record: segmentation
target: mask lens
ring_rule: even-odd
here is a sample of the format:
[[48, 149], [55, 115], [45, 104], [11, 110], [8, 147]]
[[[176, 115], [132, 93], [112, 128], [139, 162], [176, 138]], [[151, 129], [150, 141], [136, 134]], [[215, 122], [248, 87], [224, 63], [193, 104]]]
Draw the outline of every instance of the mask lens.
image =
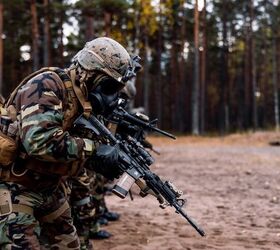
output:
[[113, 79], [109, 77], [105, 77], [100, 81], [99, 85], [101, 86], [102, 92], [106, 95], [111, 95], [120, 91], [123, 86], [123, 85]]

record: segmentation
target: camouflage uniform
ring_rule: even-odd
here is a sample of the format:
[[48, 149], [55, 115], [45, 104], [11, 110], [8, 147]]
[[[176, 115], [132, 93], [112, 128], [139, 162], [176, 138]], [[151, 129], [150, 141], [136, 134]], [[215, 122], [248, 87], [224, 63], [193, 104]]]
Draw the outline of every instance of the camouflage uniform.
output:
[[[100, 149], [101, 154], [110, 148], [113, 159], [108, 156], [104, 169], [97, 170], [113, 179], [118, 169], [117, 149], [107, 145], [102, 145], [96, 149], [97, 145], [95, 140], [88, 139], [69, 133], [74, 121], [82, 112], [86, 116], [92, 112], [96, 114], [108, 111], [115, 103], [118, 91], [124, 86], [126, 81], [135, 74], [130, 57], [126, 50], [114, 40], [107, 38], [98, 38], [86, 44], [73, 59], [73, 63], [67, 71], [69, 75], [57, 73], [52, 70], [41, 73], [35, 72], [14, 91], [5, 108], [13, 110], [13, 121], [17, 122], [13, 128], [17, 128], [18, 150], [15, 161], [10, 161], [13, 155], [9, 152], [9, 157], [1, 153], [0, 180], [0, 226], [1, 230], [0, 241], [1, 249], [40, 249], [39, 236], [41, 226], [43, 231], [49, 238], [50, 249], [79, 249], [80, 245], [78, 236], [71, 217], [68, 201], [69, 196], [67, 178], [71, 176], [77, 176], [82, 169], [85, 162], [95, 151]], [[98, 165], [106, 160], [106, 155], [95, 158]], [[1, 141], [10, 142], [0, 134]], [[94, 168], [94, 162], [91, 162], [90, 167]], [[1, 132], [6, 125], [0, 126]], [[8, 124], [8, 135], [11, 126]], [[1, 122], [3, 117], [1, 108]], [[4, 145], [12, 146], [8, 142]]]
[[[128, 80], [131, 76], [127, 70], [131, 62], [130, 57], [125, 49], [111, 39], [107, 38], [103, 38], [94, 40], [94, 42], [88, 42], [85, 46], [83, 50], [79, 51], [73, 59], [75, 64], [82, 66], [83, 70], [79, 72], [82, 79], [86, 79], [92, 77], [92, 71], [95, 70], [102, 72], [114, 79], [116, 82], [121, 83], [123, 88], [125, 86], [124, 82]], [[71, 178], [72, 190], [70, 197], [70, 202], [74, 216], [74, 223], [78, 229], [78, 233], [85, 246], [89, 240], [89, 235], [90, 231], [93, 233], [98, 232], [99, 228], [97, 221], [101, 208], [101, 204], [104, 199], [104, 195], [102, 193], [103, 189], [103, 178], [99, 175], [96, 174], [91, 171], [86, 171], [76, 178]], [[98, 186], [102, 186], [102, 190], [100, 193]], [[97, 109], [97, 107], [93, 105], [93, 110]]]
[[72, 211], [73, 216], [74, 224], [77, 229], [77, 232], [80, 239], [81, 245], [81, 249], [91, 249], [92, 247], [90, 244], [89, 235], [90, 229], [94, 223], [94, 219], [96, 214], [96, 205], [93, 201], [90, 188], [90, 183], [94, 182], [96, 174], [93, 171], [85, 170], [76, 178], [71, 178], [72, 188], [70, 198], [70, 204]]
[[105, 196], [104, 184], [106, 183], [105, 178], [101, 175], [92, 171], [88, 170], [84, 170], [79, 176], [71, 179], [71, 185], [72, 187], [70, 197], [70, 205], [72, 209], [74, 224], [77, 229], [81, 244], [81, 249], [91, 249], [91, 246], [89, 245], [92, 235], [100, 231], [100, 225], [98, 221], [100, 217], [105, 211], [105, 205], [104, 194]]
[[[94, 142], [90, 140], [71, 136], [67, 130], [64, 123], [66, 115], [69, 114], [69, 108], [74, 106], [74, 100], [70, 93], [65, 87], [61, 79], [53, 72], [45, 72], [34, 77], [19, 89], [12, 104], [15, 108], [19, 122], [20, 150], [21, 159], [17, 161], [10, 169], [1, 168], [1, 174], [0, 189], [10, 190], [13, 206], [13, 212], [8, 215], [1, 216], [0, 226], [1, 230], [0, 243], [1, 249], [40, 249], [38, 238], [40, 232], [39, 223], [47, 228], [51, 249], [79, 249], [79, 240], [71, 216], [66, 194], [67, 184], [60, 176], [65, 175], [70, 175], [77, 166], [77, 162], [93, 152]], [[17, 204], [20, 209], [16, 210]]]

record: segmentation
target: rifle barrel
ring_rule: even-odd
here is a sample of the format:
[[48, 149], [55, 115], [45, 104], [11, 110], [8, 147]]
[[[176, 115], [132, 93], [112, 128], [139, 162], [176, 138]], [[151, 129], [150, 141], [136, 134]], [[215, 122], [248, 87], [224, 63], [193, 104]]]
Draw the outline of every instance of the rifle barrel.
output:
[[175, 136], [167, 132], [155, 127], [148, 123], [143, 121], [142, 120], [135, 117], [124, 110], [122, 108], [123, 113], [123, 117], [129, 121], [130, 121], [147, 129], [155, 131], [166, 136], [171, 138], [175, 140], [176, 138]]
[[151, 129], [153, 130], [164, 135], [173, 139], [176, 140], [176, 137], [173, 135], [167, 132], [154, 127]]
[[175, 206], [177, 212], [181, 214], [190, 224], [202, 237], [206, 235], [206, 234], [202, 228], [201, 228], [189, 217], [187, 215], [180, 207], [177, 207]]

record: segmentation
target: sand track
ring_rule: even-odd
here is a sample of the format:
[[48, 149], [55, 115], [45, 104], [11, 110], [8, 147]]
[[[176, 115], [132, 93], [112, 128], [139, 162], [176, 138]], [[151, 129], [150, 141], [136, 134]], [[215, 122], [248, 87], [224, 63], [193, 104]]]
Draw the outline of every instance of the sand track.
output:
[[137, 194], [137, 188], [133, 187], [134, 201], [127, 198], [122, 200], [115, 196], [107, 196], [107, 203], [111, 210], [119, 212], [121, 216], [120, 221], [111, 223], [103, 228], [114, 234], [111, 239], [94, 242], [95, 249], [100, 250], [151, 250], [158, 249], [162, 250], [201, 249], [244, 250], [250, 249], [257, 250], [280, 249], [280, 147], [275, 147], [268, 145], [269, 141], [278, 139], [276, 133], [260, 133], [237, 135], [221, 138], [206, 138], [186, 137], [180, 138], [175, 142], [171, 142], [167, 139], [152, 138], [155, 147], [162, 152], [160, 157], [156, 156], [157, 161], [152, 170], [163, 178], [173, 181], [177, 186], [183, 190], [188, 200], [186, 211], [207, 233], [207, 237], [202, 238], [196, 232], [180, 215], [174, 213], [173, 209], [163, 210], [159, 208], [156, 200], [152, 197], [141, 198]]

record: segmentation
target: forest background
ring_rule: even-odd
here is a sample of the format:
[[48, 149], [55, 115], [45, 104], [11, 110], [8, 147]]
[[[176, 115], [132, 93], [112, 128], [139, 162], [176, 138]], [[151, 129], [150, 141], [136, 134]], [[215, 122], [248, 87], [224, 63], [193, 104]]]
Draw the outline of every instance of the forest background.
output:
[[100, 36], [112, 37], [125, 46], [131, 54], [139, 54], [142, 59], [143, 70], [136, 79], [137, 94], [134, 106], [143, 106], [151, 118], [158, 117], [158, 127], [179, 133], [203, 134], [212, 132], [224, 134], [229, 132], [264, 129], [279, 129], [280, 32], [280, 4], [278, 0], [145, 0], [0, 0], [0, 68], [0, 92], [6, 97], [13, 88], [27, 75], [33, 71], [45, 66], [68, 67], [72, 57], [87, 41]]

